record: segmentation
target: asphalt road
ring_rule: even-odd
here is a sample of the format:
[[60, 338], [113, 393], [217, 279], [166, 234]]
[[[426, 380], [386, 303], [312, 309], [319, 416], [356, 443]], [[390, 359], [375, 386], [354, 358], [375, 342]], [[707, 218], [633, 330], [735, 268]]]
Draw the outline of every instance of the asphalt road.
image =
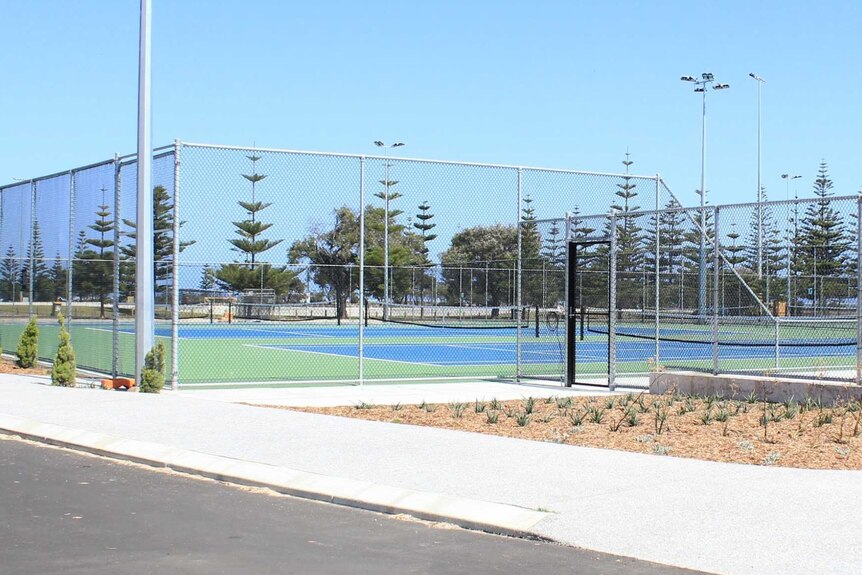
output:
[[681, 575], [690, 571], [546, 543], [507, 538], [451, 528], [253, 490], [117, 462], [0, 436], [0, 571], [3, 575], [200, 573], [205, 574], [331, 574], [431, 573], [435, 574], [534, 573], [597, 575]]

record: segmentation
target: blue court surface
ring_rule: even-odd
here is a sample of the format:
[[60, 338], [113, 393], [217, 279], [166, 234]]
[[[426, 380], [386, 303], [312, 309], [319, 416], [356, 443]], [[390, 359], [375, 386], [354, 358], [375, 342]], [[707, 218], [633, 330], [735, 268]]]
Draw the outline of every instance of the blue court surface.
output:
[[[177, 333], [181, 339], [243, 339], [280, 338], [358, 338], [359, 329], [357, 324], [338, 325], [316, 325], [297, 322], [289, 325], [273, 324], [230, 324], [222, 325], [180, 326]], [[372, 325], [364, 329], [364, 337], [374, 338], [387, 337], [408, 337], [437, 338], [453, 340], [474, 337], [486, 337], [515, 340], [516, 328], [437, 328], [433, 327], [394, 325], [388, 325]], [[155, 330], [157, 336], [170, 337], [171, 332], [169, 327], [160, 325]], [[524, 328], [521, 333], [524, 338], [536, 332], [531, 328]], [[120, 330], [131, 334], [134, 329], [130, 327]]]
[[[511, 364], [517, 351], [515, 343], [463, 343], [452, 342], [435, 344], [389, 343], [364, 345], [365, 358], [387, 361], [441, 366], [452, 365], [480, 365]], [[692, 343], [660, 342], [659, 354], [662, 362], [675, 361], [712, 361], [712, 345]], [[522, 364], [544, 364], [563, 363], [563, 347], [547, 342], [537, 343], [526, 340], [522, 346]], [[254, 345], [263, 349], [284, 350], [347, 357], [357, 357], [358, 351], [356, 344], [311, 345], [293, 344]], [[779, 353], [781, 358], [837, 357], [854, 356], [856, 346], [826, 346], [822, 347], [782, 346]], [[617, 362], [645, 362], [655, 356], [655, 344], [642, 342], [617, 341]], [[719, 349], [719, 359], [769, 359], [775, 356], [775, 348], [722, 345]], [[577, 343], [576, 356], [578, 362], [599, 363], [607, 361], [607, 342], [595, 341], [585, 341]]]

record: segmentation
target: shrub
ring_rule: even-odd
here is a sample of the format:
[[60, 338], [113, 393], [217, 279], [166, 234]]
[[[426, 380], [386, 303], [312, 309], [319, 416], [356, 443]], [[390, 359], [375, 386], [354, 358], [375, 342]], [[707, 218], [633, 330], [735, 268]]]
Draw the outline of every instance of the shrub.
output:
[[58, 313], [58, 321], [60, 328], [59, 337], [60, 343], [54, 361], [51, 373], [52, 385], [67, 387], [75, 387], [76, 383], [76, 360], [69, 333], [65, 327], [65, 322], [62, 313]]
[[158, 342], [149, 353], [145, 356], [144, 367], [141, 373], [141, 379], [139, 391], [145, 393], [158, 393], [163, 389], [165, 381], [165, 349], [162, 342]]
[[22, 368], [30, 368], [36, 365], [38, 354], [38, 349], [39, 329], [36, 323], [35, 316], [30, 321], [20, 337], [17, 348], [18, 366]]

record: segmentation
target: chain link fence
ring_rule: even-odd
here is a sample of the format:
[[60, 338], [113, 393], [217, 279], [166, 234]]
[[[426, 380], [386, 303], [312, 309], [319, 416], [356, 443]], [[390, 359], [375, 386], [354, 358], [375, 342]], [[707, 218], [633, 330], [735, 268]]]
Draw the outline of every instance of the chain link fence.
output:
[[[523, 377], [565, 382], [573, 377], [607, 383], [655, 369], [681, 368], [720, 372], [773, 373], [841, 379], [858, 378], [859, 239], [857, 198], [825, 195], [813, 200], [683, 209], [661, 178], [423, 160], [386, 155], [366, 156], [177, 143], [155, 151], [153, 168], [155, 335], [167, 344], [171, 382], [184, 385], [279, 384]], [[56, 313], [66, 314], [81, 368], [118, 376], [134, 374], [136, 164], [134, 157], [119, 158], [0, 188], [0, 346], [11, 354], [28, 317], [36, 317], [42, 326], [40, 357], [52, 360], [57, 344]]]
[[[567, 326], [576, 331], [560, 362], [576, 362], [581, 374], [604, 373], [612, 386], [616, 376], [667, 369], [690, 369], [715, 373], [739, 373], [860, 382], [860, 267], [859, 196], [833, 196], [825, 189], [813, 199], [690, 208], [681, 208], [673, 199], [660, 211], [634, 211], [616, 208], [612, 214], [584, 217], [575, 216], [543, 223], [543, 237], [555, 238], [561, 229], [569, 229], [570, 242], [582, 242], [575, 270], [569, 269], [568, 282], [575, 284], [570, 294]], [[534, 224], [521, 223], [525, 236]]]

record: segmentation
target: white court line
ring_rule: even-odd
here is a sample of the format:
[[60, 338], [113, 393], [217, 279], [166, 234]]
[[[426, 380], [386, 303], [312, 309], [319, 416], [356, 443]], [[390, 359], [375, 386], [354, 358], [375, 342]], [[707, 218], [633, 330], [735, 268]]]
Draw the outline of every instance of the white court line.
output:
[[[112, 329], [99, 328], [89, 327], [78, 327], [78, 329], [83, 329], [87, 330], [105, 332], [109, 333], [113, 333]], [[122, 335], [133, 336], [135, 335], [135, 333], [121, 330], [117, 332]], [[198, 338], [194, 338], [180, 337], [178, 335], [178, 340], [183, 340], [196, 339]], [[157, 335], [154, 337], [159, 337], [165, 339], [170, 340], [170, 336], [161, 336]], [[76, 327], [75, 325], [71, 327]]]
[[[247, 347], [271, 350], [280, 351], [292, 351], [302, 353], [323, 355], [344, 358], [352, 358], [358, 360], [359, 356], [326, 352], [297, 349], [290, 347], [278, 347], [263, 345], [243, 344], [243, 347]], [[366, 356], [365, 359], [369, 359], [376, 361], [414, 365], [420, 365], [432, 367], [439, 364], [424, 363], [422, 362], [414, 362], [401, 360], [383, 359], [373, 358]]]

